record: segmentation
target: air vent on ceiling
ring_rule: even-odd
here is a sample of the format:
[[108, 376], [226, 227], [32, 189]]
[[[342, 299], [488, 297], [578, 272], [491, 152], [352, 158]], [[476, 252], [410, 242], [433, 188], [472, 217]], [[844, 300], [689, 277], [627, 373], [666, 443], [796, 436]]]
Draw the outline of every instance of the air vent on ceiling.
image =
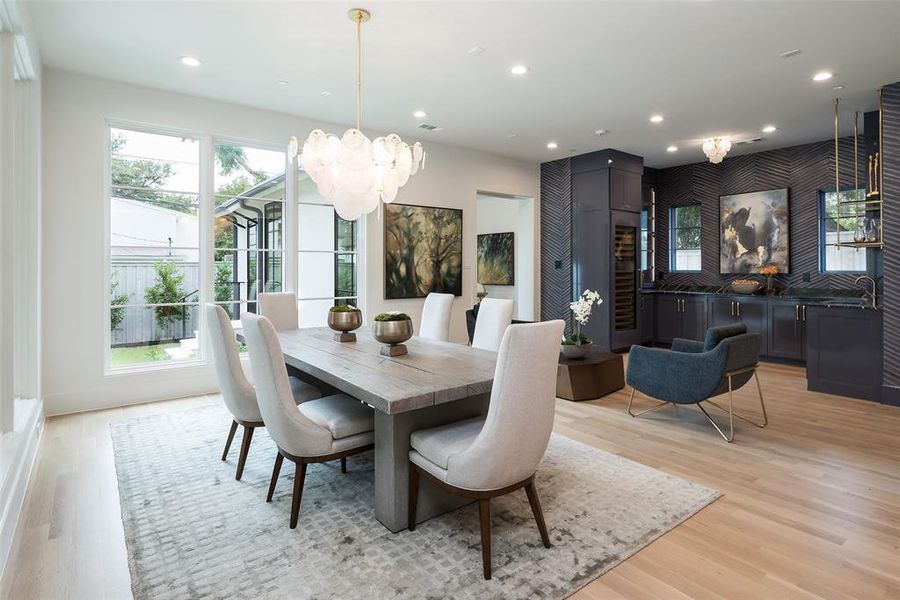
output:
[[423, 129], [429, 131], [435, 131], [437, 132], [442, 131], [442, 127], [437, 126], [425, 123], [420, 123], [422, 124], [417, 125], [417, 128]]
[[791, 58], [798, 55], [802, 53], [803, 52], [799, 49], [794, 49], [780, 54], [781, 57], [785, 59]]
[[735, 142], [735, 145], [742, 145], [755, 143], [766, 140], [761, 135], [757, 137], [751, 138], [738, 141]]

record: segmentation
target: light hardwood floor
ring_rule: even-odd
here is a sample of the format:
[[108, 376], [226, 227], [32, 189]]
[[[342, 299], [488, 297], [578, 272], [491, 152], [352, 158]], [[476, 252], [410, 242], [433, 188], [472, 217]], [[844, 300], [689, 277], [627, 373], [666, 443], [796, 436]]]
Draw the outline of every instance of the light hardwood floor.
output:
[[[634, 420], [625, 413], [626, 391], [587, 403], [557, 402], [556, 432], [725, 492], [723, 497], [573, 596], [581, 600], [616, 598], [865, 598], [900, 598], [900, 409], [806, 391], [802, 369], [765, 364], [760, 370], [770, 421], [763, 431], [739, 422], [735, 443], [727, 445], [693, 408], [665, 409]], [[214, 395], [48, 419], [7, 572], [0, 582], [0, 598], [123, 598], [131, 594], [108, 423], [117, 419], [164, 411], [174, 411], [221, 401]], [[737, 393], [737, 404], [748, 412], [756, 409], [755, 390], [749, 386]], [[639, 397], [639, 406], [649, 406], [649, 400]]]

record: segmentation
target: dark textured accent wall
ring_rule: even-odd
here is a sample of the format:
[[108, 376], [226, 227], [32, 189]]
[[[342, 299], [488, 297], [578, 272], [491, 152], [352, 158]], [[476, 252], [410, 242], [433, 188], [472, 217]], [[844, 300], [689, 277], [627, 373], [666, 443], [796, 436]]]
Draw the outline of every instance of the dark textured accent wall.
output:
[[[721, 285], [738, 277], [719, 275], [719, 196], [772, 189], [789, 188], [790, 222], [790, 274], [778, 278], [782, 285], [793, 286], [842, 288], [853, 287], [854, 276], [820, 273], [818, 207], [820, 189], [834, 189], [834, 141], [816, 143], [727, 158], [718, 165], [702, 162], [658, 170], [656, 183], [657, 203], [657, 270], [667, 272], [664, 280], [668, 283], [695, 285]], [[702, 226], [701, 238], [702, 256], [702, 273], [668, 273], [668, 245], [669, 207], [697, 202], [701, 202]], [[846, 188], [853, 185], [853, 139], [844, 138], [839, 143], [841, 187]], [[864, 186], [866, 171], [863, 144], [860, 143], [859, 175]], [[810, 273], [810, 282], [802, 282], [803, 273]]]
[[883, 151], [884, 155], [883, 190], [883, 233], [885, 244], [883, 255], [883, 291], [882, 295], [884, 338], [884, 385], [900, 388], [900, 304], [900, 233], [900, 81], [884, 88], [883, 93]]
[[565, 159], [541, 164], [541, 202], [540, 207], [541, 233], [541, 320], [565, 319], [567, 332], [571, 324], [571, 313], [568, 307], [572, 294], [572, 201], [570, 160]]

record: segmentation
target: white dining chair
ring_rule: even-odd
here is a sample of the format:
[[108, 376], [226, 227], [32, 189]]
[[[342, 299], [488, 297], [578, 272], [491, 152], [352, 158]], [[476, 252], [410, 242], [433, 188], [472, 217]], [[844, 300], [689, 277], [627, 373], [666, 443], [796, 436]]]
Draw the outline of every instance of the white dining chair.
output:
[[372, 449], [374, 444], [374, 414], [372, 408], [345, 394], [336, 394], [296, 405], [292, 400], [285, 362], [275, 328], [267, 318], [246, 312], [242, 318], [244, 333], [249, 350], [253, 376], [256, 383], [258, 403], [269, 434], [278, 448], [266, 501], [271, 502], [284, 458], [295, 463], [295, 471], [290, 521], [290, 529], [296, 528], [307, 468], [308, 464], [340, 459], [342, 471], [346, 471], [346, 457]]
[[510, 299], [498, 299], [486, 298], [481, 301], [477, 315], [474, 333], [471, 346], [497, 352], [504, 333], [511, 323], [514, 306], [514, 301]]
[[546, 450], [554, 423], [556, 376], [560, 341], [564, 328], [564, 321], [554, 321], [508, 327], [500, 345], [487, 415], [429, 429], [414, 431], [410, 436], [408, 528], [415, 530], [418, 487], [420, 477], [452, 494], [478, 500], [480, 519], [484, 579], [491, 579], [491, 544], [490, 499], [524, 488], [545, 548], [551, 546], [534, 481], [535, 472]]
[[258, 313], [270, 320], [277, 331], [295, 330], [299, 328], [298, 302], [295, 294], [291, 292], [269, 292], [257, 294]]
[[444, 341], [448, 341], [450, 336], [450, 322], [452, 305], [455, 298], [453, 294], [439, 293], [432, 292], [428, 294], [425, 300], [419, 333], [419, 337]]
[[[233, 419], [221, 460], [226, 461], [229, 450], [239, 425], [243, 427], [242, 441], [235, 478], [240, 481], [245, 466], [254, 429], [265, 426], [257, 402], [256, 392], [242, 370], [234, 329], [226, 311], [220, 306], [211, 303], [205, 305], [206, 321], [218, 384], [226, 406], [232, 415]], [[290, 382], [292, 398], [296, 404], [319, 398], [323, 395], [319, 389], [292, 376]]]

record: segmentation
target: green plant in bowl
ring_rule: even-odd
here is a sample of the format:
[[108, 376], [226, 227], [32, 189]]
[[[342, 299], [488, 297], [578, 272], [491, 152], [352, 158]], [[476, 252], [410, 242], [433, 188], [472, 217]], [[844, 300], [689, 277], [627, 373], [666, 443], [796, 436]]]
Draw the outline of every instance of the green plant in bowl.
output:
[[334, 306], [329, 309], [329, 312], [338, 313], [361, 312], [361, 309], [351, 305], [344, 304], [340, 305]]
[[406, 321], [411, 320], [410, 316], [404, 313], [396, 311], [385, 313], [380, 313], [374, 317], [374, 321], [379, 322]]

